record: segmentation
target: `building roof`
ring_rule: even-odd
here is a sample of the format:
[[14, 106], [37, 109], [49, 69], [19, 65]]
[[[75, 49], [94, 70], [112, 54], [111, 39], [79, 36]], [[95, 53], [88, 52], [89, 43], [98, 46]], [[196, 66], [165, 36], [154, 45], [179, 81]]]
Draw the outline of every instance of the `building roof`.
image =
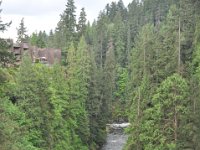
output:
[[28, 43], [23, 43], [22, 47], [24, 48], [22, 49], [28, 49], [29, 47]]
[[20, 48], [21, 47], [19, 43], [14, 43], [13, 47], [16, 48]]
[[[54, 62], [60, 63], [61, 61], [61, 49], [45, 48], [37, 48], [36, 46], [32, 46], [28, 44], [30, 43], [26, 43], [18, 44], [20, 43], [15, 43], [13, 46], [13, 52], [15, 52], [15, 55], [20, 54], [20, 55], [27, 50], [30, 54], [33, 61], [34, 63], [37, 60], [43, 59], [42, 60], [45, 58], [45, 60], [46, 60], [48, 64], [51, 64], [49, 65], [56, 63]], [[19, 50], [19, 53], [16, 53], [17, 50]]]

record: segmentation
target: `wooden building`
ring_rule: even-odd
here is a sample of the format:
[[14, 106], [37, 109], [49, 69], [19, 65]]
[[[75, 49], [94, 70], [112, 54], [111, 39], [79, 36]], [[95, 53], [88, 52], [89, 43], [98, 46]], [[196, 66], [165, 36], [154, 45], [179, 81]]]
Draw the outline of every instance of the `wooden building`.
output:
[[51, 65], [55, 63], [60, 63], [61, 61], [61, 51], [60, 49], [46, 48], [38, 48], [34, 46], [32, 46], [27, 43], [22, 43], [20, 44], [16, 43], [15, 45], [14, 43], [12, 50], [14, 55], [16, 59], [16, 63], [17, 65], [21, 63], [22, 57], [22, 56], [26, 54], [30, 55], [33, 63], [35, 63], [39, 62], [45, 64]]

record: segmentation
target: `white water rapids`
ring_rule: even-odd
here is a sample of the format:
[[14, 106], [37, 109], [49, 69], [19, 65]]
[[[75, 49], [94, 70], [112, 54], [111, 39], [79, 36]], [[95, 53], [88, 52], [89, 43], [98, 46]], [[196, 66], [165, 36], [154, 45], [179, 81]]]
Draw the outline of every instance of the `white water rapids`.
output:
[[125, 145], [128, 138], [128, 137], [125, 133], [124, 135], [123, 129], [129, 126], [131, 124], [129, 123], [124, 123], [120, 124], [107, 124], [107, 125], [110, 129], [111, 131], [108, 133], [106, 143], [103, 147], [102, 150], [122, 150], [124, 146]]

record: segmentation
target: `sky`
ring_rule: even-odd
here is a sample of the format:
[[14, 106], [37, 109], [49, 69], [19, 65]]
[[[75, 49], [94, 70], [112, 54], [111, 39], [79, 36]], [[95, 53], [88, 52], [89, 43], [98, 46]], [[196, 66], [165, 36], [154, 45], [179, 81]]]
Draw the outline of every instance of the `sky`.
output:
[[[12, 23], [10, 27], [4, 33], [0, 33], [0, 37], [9, 38], [16, 40], [17, 34], [17, 29], [19, 26], [21, 19], [24, 18], [24, 23], [29, 35], [34, 32], [44, 31], [45, 30], [48, 34], [51, 29], [53, 29], [54, 30], [60, 18], [60, 14], [65, 10], [67, 2], [67, 0], [3, 0], [3, 1], [0, 7], [2, 10], [1, 15], [0, 13], [0, 18], [3, 22], [4, 23], [12, 21]], [[111, 3], [113, 1], [119, 1], [117, 0], [74, 0], [75, 3], [77, 16], [78, 18], [81, 8], [84, 7], [87, 15], [87, 19], [91, 22], [98, 17], [99, 12], [104, 9], [107, 3]], [[126, 6], [133, 0], [123, 0], [125, 6]]]

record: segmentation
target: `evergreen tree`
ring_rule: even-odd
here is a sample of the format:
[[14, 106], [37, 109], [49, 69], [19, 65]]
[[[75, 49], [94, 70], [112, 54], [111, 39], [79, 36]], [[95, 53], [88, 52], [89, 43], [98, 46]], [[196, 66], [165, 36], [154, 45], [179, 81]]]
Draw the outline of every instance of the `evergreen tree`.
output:
[[[200, 149], [199, 141], [200, 123], [199, 79], [200, 21], [200, 2], [196, 0], [133, 0], [126, 8], [121, 0], [106, 5], [105, 9], [100, 12], [96, 22], [86, 24], [86, 13], [83, 7], [76, 25], [76, 8], [73, 0], [68, 0], [65, 10], [61, 15], [56, 29], [50, 31], [49, 36], [43, 30], [38, 33], [33, 33], [29, 41], [33, 45], [41, 48], [48, 47], [60, 48], [62, 52], [62, 66], [56, 64], [50, 67], [40, 64], [32, 64], [30, 59], [25, 58], [18, 70], [12, 68], [11, 53], [7, 52], [12, 45], [12, 41], [0, 39], [0, 145], [0, 149], [6, 150], [27, 149], [35, 150], [44, 149], [52, 149], [59, 150], [66, 149], [75, 150], [100, 149], [106, 140], [106, 123], [127, 121], [127, 115], [131, 124], [127, 131], [129, 137], [125, 149], [136, 150]], [[22, 18], [18, 31], [19, 43], [26, 42], [26, 29]], [[0, 31], [4, 31], [10, 25], [3, 23], [0, 19]]]
[[[161, 84], [156, 93], [153, 97], [153, 107], [146, 111], [146, 113], [149, 119], [150, 120], [146, 121], [146, 126], [150, 123], [154, 123], [155, 124], [151, 124], [156, 128], [157, 134], [154, 134], [153, 141], [149, 141], [149, 145], [146, 145], [147, 149], [151, 149], [149, 148], [150, 146], [153, 150], [159, 147], [162, 149], [185, 149], [189, 148], [193, 149], [193, 145], [191, 145], [192, 139], [191, 141], [192, 125], [192, 120], [189, 121], [188, 119], [190, 116], [191, 112], [191, 108], [190, 101], [188, 97], [188, 93], [189, 91], [187, 82], [181, 77], [179, 75], [175, 74], [174, 74], [161, 83]], [[155, 139], [158, 139], [155, 137], [159, 137], [159, 140], [153, 144]], [[147, 133], [151, 136], [151, 132]], [[153, 114], [153, 117], [148, 115]], [[155, 132], [155, 130], [151, 131]], [[145, 128], [144, 133], [146, 130]], [[155, 113], [156, 116], [154, 116]]]
[[134, 149], [141, 150], [146, 145], [144, 144], [143, 144], [140, 138], [140, 136], [143, 136], [142, 131], [142, 125], [144, 120], [145, 122], [144, 113], [148, 108], [150, 104], [151, 106], [151, 101], [148, 100], [151, 99], [151, 85], [147, 75], [144, 75], [144, 76], [140, 82], [141, 82], [139, 86], [135, 90], [133, 95], [132, 93], [132, 98], [130, 101], [129, 105], [131, 105], [129, 109], [129, 120], [131, 124], [131, 125], [128, 130], [129, 136], [129, 137], [128, 141], [126, 145], [126, 149]]
[[127, 111], [129, 107], [128, 104], [129, 104], [127, 98], [128, 100], [127, 94], [128, 96], [127, 90], [128, 76], [128, 72], [127, 68], [124, 68], [117, 66], [116, 71], [116, 79], [115, 81], [116, 85], [116, 89], [113, 96], [114, 98], [112, 113], [113, 118], [114, 122], [120, 122], [124, 121], [124, 122], [128, 120], [127, 117]]
[[106, 58], [104, 72], [104, 99], [102, 104], [104, 107], [104, 113], [106, 113], [105, 117], [107, 118], [105, 119], [109, 119], [111, 115], [113, 103], [113, 99], [115, 88], [115, 81], [116, 67], [116, 63], [114, 51], [113, 42], [111, 39], [108, 44], [108, 50], [106, 54]]
[[[11, 21], [8, 23], [3, 23], [2, 19], [1, 21], [0, 19], [0, 31], [3, 32], [8, 28], [6, 27], [9, 27], [10, 26], [12, 22]], [[0, 3], [0, 7], [2, 3], [2, 2], [1, 0]], [[0, 11], [1, 14], [2, 10], [2, 8]]]
[[75, 12], [76, 8], [74, 4], [74, 1], [72, 0], [68, 0], [66, 7], [66, 10], [64, 11], [65, 15], [64, 17], [64, 21], [66, 25], [68, 32], [72, 34], [71, 36], [73, 36], [68, 38], [70, 40], [74, 39], [71, 37], [75, 36], [73, 34], [75, 33], [76, 21], [76, 17]]
[[32, 33], [32, 36], [31, 34], [29, 41], [30, 39], [29, 43], [30, 41], [31, 45], [36, 46], [37, 44], [38, 37], [36, 36], [38, 36], [37, 33]]
[[[191, 145], [191, 141], [192, 121], [188, 121], [188, 117], [190, 116], [191, 112], [190, 102], [188, 98], [188, 93], [189, 91], [187, 83], [184, 79], [177, 74], [168, 77], [165, 81], [163, 81], [152, 98], [152, 103], [150, 108], [147, 107], [144, 111], [139, 113], [141, 117], [139, 121], [141, 123], [137, 127], [137, 122], [133, 123], [133, 127], [130, 128], [131, 133], [139, 132], [138, 136], [134, 137], [132, 133], [129, 139], [130, 139], [127, 146], [127, 149], [131, 149], [135, 148], [140, 149], [146, 149], [150, 150], [157, 149], [180, 149], [193, 148], [193, 145]], [[145, 107], [145, 105], [140, 105], [140, 108]], [[139, 97], [144, 95], [142, 93]], [[132, 109], [135, 110], [137, 109]]]
[[46, 46], [47, 40], [47, 36], [44, 30], [43, 32], [41, 31], [39, 31], [37, 39], [36, 46], [39, 48], [45, 48]]
[[29, 142], [25, 135], [26, 135], [22, 130], [24, 126], [25, 120], [25, 114], [21, 112], [17, 106], [16, 107], [14, 99], [15, 98], [11, 99], [11, 95], [13, 95], [13, 89], [15, 88], [15, 84], [13, 80], [13, 76], [11, 73], [11, 69], [5, 68], [1, 68], [0, 71], [0, 112], [1, 110], [0, 117], [0, 121], [1, 119], [0, 126], [0, 149], [5, 150], [13, 150], [20, 149], [24, 150], [27, 149], [31, 149], [36, 150], [36, 148], [31, 144], [33, 143]]
[[[1, 67], [5, 67], [13, 62], [14, 59], [13, 56], [8, 50], [9, 49], [11, 45], [9, 44], [12, 44], [11, 41], [8, 41], [4, 39], [0, 38], [0, 65]], [[9, 23], [3, 23], [3, 22], [0, 18], [0, 32], [4, 32], [7, 28], [8, 27], [10, 26], [11, 22]], [[3, 1], [0, 1], [0, 7], [2, 2]], [[1, 12], [3, 10], [0, 10], [0, 14]]]
[[87, 45], [86, 44], [84, 40], [84, 38], [81, 38], [77, 51], [75, 49], [72, 43], [71, 47], [68, 52], [68, 75], [69, 95], [70, 104], [72, 107], [73, 111], [77, 112], [76, 113], [74, 117], [77, 119], [77, 127], [75, 131], [75, 132], [81, 139], [84, 144], [87, 144], [89, 139], [89, 124], [88, 115], [86, 111], [86, 101], [88, 97], [88, 89], [89, 73], [90, 63], [88, 57]]
[[[117, 5], [117, 3], [115, 2], [111, 2], [110, 7], [107, 7], [106, 13], [107, 11], [108, 15], [108, 16], [111, 21], [113, 21], [114, 17], [115, 17], [118, 10]], [[108, 12], [109, 12], [109, 13], [108, 14]]]
[[[152, 83], [156, 83], [156, 48], [155, 43], [156, 45], [155, 39], [155, 35], [153, 31], [154, 27], [150, 24], [148, 24], [144, 26], [143, 27], [139, 34], [135, 43], [135, 47], [133, 49], [131, 53], [131, 60], [129, 66], [131, 72], [130, 73], [130, 81], [132, 85], [130, 86], [133, 88], [137, 88], [140, 84], [141, 81], [144, 76], [147, 76], [151, 82]], [[131, 90], [134, 91], [134, 89]], [[155, 85], [152, 87], [153, 88]]]
[[0, 123], [0, 149], [3, 150], [14, 150], [19, 149], [24, 150], [29, 149], [36, 150], [40, 150], [33, 146], [33, 145], [27, 138], [25, 132], [23, 131], [25, 120], [25, 115], [24, 113], [20, 111], [18, 107], [12, 104], [8, 97], [2, 97], [2, 94], [0, 97], [0, 103], [1, 101], [0, 107], [1, 111], [0, 118], [1, 122]]
[[96, 53], [95, 51], [97, 66], [103, 68], [105, 63], [106, 54], [108, 41], [108, 28], [107, 24], [109, 23], [109, 18], [106, 16], [105, 16], [103, 12], [101, 12], [98, 19], [97, 24], [95, 27], [96, 27], [96, 33], [98, 36], [96, 37], [97, 39], [98, 40], [94, 42], [97, 42], [95, 46], [96, 48]]
[[[66, 32], [65, 27], [64, 18], [64, 14], [63, 12], [60, 16], [60, 19], [58, 23], [57, 22], [57, 26], [55, 30], [55, 46], [58, 48], [62, 49], [62, 53], [63, 53], [65, 48], [66, 48], [66, 42], [65, 44], [66, 40], [66, 39], [65, 35], [66, 37], [65, 30]], [[64, 60], [65, 58], [66, 60], [66, 54], [62, 54]]]
[[121, 0], [119, 0], [117, 4], [118, 13], [119, 11], [122, 17], [123, 21], [127, 20], [127, 10], [125, 6], [124, 5], [123, 1]]
[[181, 73], [183, 69], [181, 53], [181, 49], [180, 45], [181, 39], [181, 35], [179, 31], [179, 20], [177, 15], [178, 11], [177, 7], [174, 5], [172, 5], [167, 16], [165, 25], [163, 25], [160, 32], [158, 36], [159, 37], [158, 42], [157, 49], [157, 58], [156, 65], [158, 70], [157, 71], [157, 78], [158, 82], [160, 82], [165, 79], [169, 76], [176, 72], [180, 72]]
[[0, 38], [0, 66], [3, 67], [7, 67], [13, 64], [15, 59], [13, 55], [9, 50], [10, 49], [12, 45], [12, 41], [10, 40], [8, 40]]
[[57, 44], [56, 46], [62, 50], [62, 61], [64, 65], [68, 64], [66, 62], [67, 54], [67, 50], [70, 46], [71, 42], [77, 42], [76, 39], [76, 17], [75, 12], [76, 14], [76, 8], [74, 4], [74, 0], [68, 0], [67, 3], [66, 8], [62, 14], [59, 22], [58, 23], [57, 28], [55, 34], [55, 36]]
[[51, 141], [52, 149], [67, 149], [65, 148], [71, 149], [75, 149], [82, 148], [82, 144], [79, 137], [78, 136], [75, 132], [75, 130], [77, 127], [76, 120], [75, 116], [77, 112], [75, 111], [74, 110], [70, 103], [69, 94], [69, 88], [66, 81], [66, 75], [63, 68], [57, 64], [58, 65], [54, 65], [52, 70], [51, 71], [52, 76], [52, 80], [48, 89], [50, 96], [50, 103], [52, 110], [52, 112], [50, 120], [49, 120], [51, 124], [51, 131], [50, 131], [52, 135], [51, 137]]
[[[34, 147], [42, 149], [65, 149], [66, 147], [70, 149], [87, 149], [87, 145], [89, 134], [87, 115], [84, 105], [84, 101], [85, 95], [83, 86], [81, 86], [83, 82], [74, 77], [70, 76], [65, 83], [65, 74], [59, 66], [54, 66], [52, 69], [40, 64], [32, 66], [26, 58], [24, 64], [21, 68], [20, 73], [17, 79], [17, 87], [18, 97], [19, 97], [17, 103], [21, 111], [25, 113], [26, 121], [24, 124], [25, 128], [26, 137], [30, 143], [32, 143]], [[21, 78], [22, 76], [26, 76], [30, 71], [32, 75], [26, 78]], [[75, 88], [71, 86], [74, 82], [75, 80], [77, 85]], [[78, 89], [76, 88], [80, 89], [79, 93], [75, 93], [79, 91], [72, 91]]]
[[190, 98], [192, 102], [193, 108], [193, 115], [192, 113], [191, 117], [196, 119], [194, 119], [194, 128], [193, 128], [195, 133], [196, 133], [194, 137], [193, 136], [194, 141], [194, 145], [196, 148], [197, 149], [200, 147], [199, 142], [199, 132], [200, 130], [199, 125], [200, 123], [198, 117], [199, 119], [199, 105], [200, 107], [199, 96], [200, 96], [198, 91], [199, 87], [199, 64], [200, 60], [199, 53], [200, 49], [199, 42], [199, 33], [200, 31], [199, 21], [197, 18], [197, 22], [195, 32], [194, 46], [195, 50], [193, 54], [192, 70], [192, 74], [193, 74], [190, 79], [191, 85], [190, 96], [191, 94]]
[[183, 0], [179, 2], [179, 9], [180, 23], [181, 41], [181, 58], [184, 65], [187, 66], [187, 62], [188, 63], [192, 61], [193, 47], [192, 45], [194, 37], [195, 27], [195, 12], [194, 5], [195, 5], [193, 1], [185, 0]]
[[47, 36], [44, 30], [43, 32], [41, 31], [40, 30], [38, 34], [36, 33], [32, 33], [31, 37], [30, 38], [30, 43], [34, 46], [38, 47], [39, 48], [45, 48], [47, 43]]
[[77, 28], [78, 33], [79, 31], [79, 37], [83, 36], [86, 30], [86, 21], [87, 21], [86, 17], [86, 13], [84, 8], [82, 8], [80, 14], [78, 23]]
[[90, 76], [88, 92], [88, 98], [86, 102], [86, 106], [88, 114], [89, 119], [90, 135], [90, 141], [89, 139], [90, 145], [90, 149], [97, 149], [101, 147], [104, 144], [106, 136], [106, 122], [103, 120], [106, 118], [104, 118], [102, 110], [104, 106], [102, 104], [102, 95], [101, 97], [102, 91], [102, 79], [101, 81], [102, 73], [97, 68], [94, 56], [94, 52], [91, 50], [90, 49], [91, 68], [90, 72]]
[[79, 135], [84, 143], [86, 144], [89, 140], [89, 129], [88, 122], [89, 124], [88, 115], [86, 111], [86, 101], [88, 98], [88, 90], [89, 86], [88, 83], [90, 79], [91, 59], [90, 61], [88, 47], [85, 41], [84, 37], [83, 36], [80, 40], [76, 53], [77, 61], [77, 79], [81, 80], [80, 81], [79, 83], [80, 94], [82, 95], [79, 95], [80, 101], [83, 111], [84, 112], [80, 113], [80, 119], [82, 120], [78, 120], [79, 122]]
[[51, 48], [55, 48], [56, 47], [55, 42], [55, 32], [54, 34], [53, 30], [50, 30], [47, 42], [47, 47]]
[[[129, 97], [131, 105], [129, 112], [129, 119], [132, 124], [130, 128], [130, 137], [127, 145], [127, 149], [143, 149], [143, 148], [146, 144], [141, 142], [140, 135], [142, 136], [142, 125], [146, 118], [144, 118], [144, 112], [151, 106], [152, 102], [151, 103], [152, 94], [153, 94], [158, 83], [157, 79], [158, 75], [157, 70], [157, 58], [158, 53], [157, 52], [157, 42], [154, 42], [156, 38], [153, 28], [153, 26], [149, 24], [148, 24], [144, 26], [143, 27], [139, 34], [135, 43], [135, 47], [133, 48], [132, 55], [130, 63], [130, 79], [129, 87], [130, 85], [129, 92]], [[133, 136], [136, 135], [138, 136]]]
[[24, 23], [24, 18], [22, 18], [20, 24], [18, 29], [17, 27], [17, 33], [18, 37], [17, 38], [17, 42], [20, 43], [27, 42], [28, 37], [26, 33], [27, 31], [27, 30]]
[[136, 38], [138, 34], [140, 28], [142, 17], [143, 17], [141, 13], [142, 11], [142, 7], [138, 0], [133, 0], [128, 6], [128, 11], [129, 9], [127, 16], [127, 21], [128, 21], [126, 25], [127, 31], [127, 49], [126, 47], [127, 51], [127, 55], [130, 55], [130, 52], [134, 44]]
[[28, 141], [32, 143], [35, 147], [40, 148], [46, 148], [51, 147], [50, 142], [50, 134], [49, 123], [48, 121], [50, 116], [48, 114], [50, 113], [49, 104], [48, 100], [49, 96], [47, 91], [49, 82], [48, 78], [47, 68], [38, 64], [40, 66], [33, 66], [31, 62], [30, 58], [24, 58], [24, 61], [20, 69], [19, 73], [17, 77], [17, 92], [16, 90], [17, 95], [15, 96], [19, 97], [17, 103], [21, 111], [25, 113], [26, 120], [25, 125], [26, 130], [25, 130]]
[[124, 67], [126, 63], [126, 57], [128, 57], [124, 54], [126, 54], [125, 47], [125, 26], [123, 22], [122, 17], [120, 12], [117, 12], [117, 13], [114, 19], [114, 29], [113, 36], [116, 56], [117, 62], [118, 62], [120, 66]]

